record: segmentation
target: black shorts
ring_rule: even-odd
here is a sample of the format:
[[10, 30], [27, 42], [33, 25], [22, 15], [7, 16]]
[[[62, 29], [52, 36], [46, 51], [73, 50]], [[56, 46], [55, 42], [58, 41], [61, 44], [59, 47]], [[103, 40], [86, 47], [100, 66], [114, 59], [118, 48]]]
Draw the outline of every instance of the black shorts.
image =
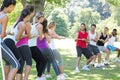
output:
[[77, 57], [81, 57], [82, 55], [82, 54], [88, 59], [92, 56], [93, 56], [91, 52], [90, 52], [88, 48], [82, 48], [77, 46], [76, 48], [77, 52]]
[[99, 48], [96, 46], [90, 44], [87, 46], [91, 53], [93, 53], [95, 55], [99, 54], [100, 52]]

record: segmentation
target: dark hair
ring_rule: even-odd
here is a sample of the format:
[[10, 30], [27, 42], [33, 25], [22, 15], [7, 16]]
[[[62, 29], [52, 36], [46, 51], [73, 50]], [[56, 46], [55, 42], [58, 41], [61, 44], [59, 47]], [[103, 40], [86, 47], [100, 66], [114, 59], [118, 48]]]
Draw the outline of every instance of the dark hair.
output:
[[113, 29], [113, 31], [117, 31], [117, 29]]
[[96, 25], [95, 24], [91, 24], [91, 28], [93, 25], [96, 29]]
[[[85, 23], [81, 23], [81, 25], [84, 25], [86, 27], [86, 24]], [[85, 33], [87, 30], [85, 27]]]
[[44, 33], [48, 33], [47, 24], [48, 23], [47, 19], [43, 19], [45, 20], [41, 23], [43, 26], [43, 31]]
[[34, 12], [34, 6], [32, 5], [28, 5], [24, 8], [30, 10], [30, 13]]
[[116, 36], [117, 35], [117, 29], [114, 29], [112, 30], [116, 32], [114, 35], [112, 31], [113, 36]]
[[11, 5], [16, 5], [16, 0], [4, 0], [1, 7], [0, 12], [1, 10], [2, 12], [5, 7], [9, 7]]
[[30, 11], [27, 9], [23, 9], [19, 18], [19, 19], [14, 26], [14, 28], [15, 28], [17, 24], [21, 21], [23, 21], [23, 20], [26, 16], [30, 15]]

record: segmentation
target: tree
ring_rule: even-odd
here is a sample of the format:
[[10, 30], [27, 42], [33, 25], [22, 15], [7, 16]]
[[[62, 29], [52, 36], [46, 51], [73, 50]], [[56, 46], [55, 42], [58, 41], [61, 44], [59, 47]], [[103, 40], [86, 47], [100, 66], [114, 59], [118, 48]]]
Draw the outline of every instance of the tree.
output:
[[78, 31], [80, 27], [80, 23], [85, 23], [87, 27], [87, 29], [89, 29], [91, 24], [94, 24], [92, 23], [97, 24], [100, 20], [100, 14], [92, 9], [90, 8], [83, 8], [85, 9], [81, 9], [78, 11], [77, 9], [78, 13], [75, 18], [75, 22], [73, 27], [72, 28], [70, 32], [71, 32], [71, 36], [74, 37], [75, 37], [76, 32]]
[[49, 21], [54, 21], [55, 22], [57, 27], [56, 26], [56, 31], [59, 35], [68, 37], [69, 35], [69, 31], [70, 23], [68, 19], [68, 18], [67, 14], [66, 16], [62, 9], [58, 9], [60, 8], [53, 10], [49, 17]]
[[120, 0], [106, 0], [107, 2], [115, 6], [120, 6]]
[[67, 1], [70, 1], [68, 0], [20, 0], [23, 5], [24, 8], [26, 4], [33, 4], [35, 6], [35, 10], [36, 12], [41, 10], [42, 11], [46, 10], [45, 9], [45, 3], [46, 5], [45, 1], [46, 2], [53, 4], [57, 6], [64, 6]]

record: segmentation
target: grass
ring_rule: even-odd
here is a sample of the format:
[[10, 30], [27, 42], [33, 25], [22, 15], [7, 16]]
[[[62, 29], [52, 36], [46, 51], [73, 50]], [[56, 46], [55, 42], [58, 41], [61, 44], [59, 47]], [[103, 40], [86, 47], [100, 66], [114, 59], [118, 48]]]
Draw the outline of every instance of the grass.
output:
[[[75, 68], [76, 52], [74, 50], [68, 49], [59, 49], [59, 50], [61, 53], [63, 57], [64, 61], [65, 69], [65, 73], [69, 74], [67, 75], [69, 76], [65, 79], [68, 80], [120, 80], [120, 63], [118, 63], [114, 62], [113, 58], [114, 59], [116, 55], [117, 54], [111, 54], [111, 58], [112, 60], [110, 62], [110, 66], [108, 67], [104, 67], [103, 70], [97, 69], [93, 67], [90, 66], [91, 70], [92, 71], [85, 71], [81, 70], [82, 67], [85, 63], [85, 59], [83, 56], [81, 60], [80, 73], [75, 73], [74, 68], [75, 70]], [[30, 75], [29, 76], [29, 80], [35, 80], [37, 74], [35, 66], [35, 62], [33, 62], [33, 64]], [[49, 80], [56, 80], [56, 77], [54, 72], [52, 68], [51, 71], [52, 79], [46, 79]], [[2, 80], [2, 75], [0, 71], [0, 80]], [[1, 67], [0, 70], [1, 72]]]

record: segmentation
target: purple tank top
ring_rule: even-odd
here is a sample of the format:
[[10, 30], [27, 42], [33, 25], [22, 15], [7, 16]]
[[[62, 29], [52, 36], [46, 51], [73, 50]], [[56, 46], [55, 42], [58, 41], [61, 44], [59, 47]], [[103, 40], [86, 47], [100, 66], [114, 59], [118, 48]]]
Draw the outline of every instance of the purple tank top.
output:
[[47, 42], [46, 39], [47, 38], [43, 38], [41, 41], [38, 36], [37, 41], [37, 47], [40, 49], [48, 48], [49, 47]]

